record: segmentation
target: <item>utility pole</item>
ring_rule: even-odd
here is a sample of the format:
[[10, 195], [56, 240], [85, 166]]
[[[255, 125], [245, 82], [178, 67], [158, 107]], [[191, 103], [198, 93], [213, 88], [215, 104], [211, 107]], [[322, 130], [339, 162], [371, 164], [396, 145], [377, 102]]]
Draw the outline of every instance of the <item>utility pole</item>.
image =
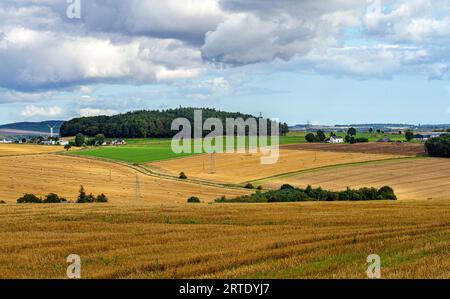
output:
[[136, 172], [136, 188], [135, 186], [136, 190], [136, 203], [139, 204], [141, 203], [141, 199], [140, 182], [139, 176]]
[[211, 174], [215, 174], [216, 172], [216, 152], [213, 152], [211, 155]]

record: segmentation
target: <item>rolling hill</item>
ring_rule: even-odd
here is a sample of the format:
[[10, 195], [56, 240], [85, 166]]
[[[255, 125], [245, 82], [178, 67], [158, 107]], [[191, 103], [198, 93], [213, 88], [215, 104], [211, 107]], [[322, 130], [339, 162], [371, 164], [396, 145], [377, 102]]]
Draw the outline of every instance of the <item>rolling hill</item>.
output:
[[49, 120], [51, 121], [35, 122], [22, 122], [0, 125], [0, 134], [5, 135], [41, 135], [49, 133], [49, 126], [54, 126], [54, 133], [59, 135], [60, 128], [64, 121], [56, 120]]

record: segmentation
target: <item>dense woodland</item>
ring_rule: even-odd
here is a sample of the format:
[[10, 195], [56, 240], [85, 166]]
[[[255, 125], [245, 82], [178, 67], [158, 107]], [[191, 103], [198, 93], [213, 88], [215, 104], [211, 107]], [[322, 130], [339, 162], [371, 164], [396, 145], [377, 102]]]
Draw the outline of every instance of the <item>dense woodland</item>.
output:
[[[174, 136], [177, 132], [171, 130], [172, 121], [177, 118], [186, 118], [192, 123], [192, 129], [194, 129], [194, 110], [202, 110], [203, 117], [203, 121], [208, 118], [217, 118], [223, 121], [224, 127], [226, 118], [242, 118], [245, 120], [255, 116], [239, 113], [235, 113], [219, 111], [214, 109], [192, 108], [178, 108], [176, 109], [145, 111], [138, 111], [112, 116], [103, 116], [76, 118], [63, 123], [60, 130], [61, 136], [74, 136], [79, 133], [88, 136], [94, 136], [98, 134], [102, 134], [109, 138], [143, 138], [147, 137], [170, 138]], [[288, 124], [280, 124], [280, 134], [283, 135], [288, 132]], [[208, 135], [209, 131], [203, 131], [204, 135]], [[268, 134], [270, 134], [270, 124], [269, 124]]]

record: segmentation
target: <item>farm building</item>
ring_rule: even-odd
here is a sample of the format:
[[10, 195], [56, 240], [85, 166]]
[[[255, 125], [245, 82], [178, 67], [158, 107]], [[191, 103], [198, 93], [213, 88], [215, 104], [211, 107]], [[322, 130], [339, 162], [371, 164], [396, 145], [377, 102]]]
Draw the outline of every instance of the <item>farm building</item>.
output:
[[328, 142], [331, 143], [344, 143], [344, 139], [340, 137], [331, 137]]
[[40, 144], [45, 145], [54, 145], [57, 143], [53, 140], [44, 140], [40, 142]]
[[416, 134], [414, 137], [415, 140], [420, 141], [426, 141], [431, 138], [434, 138], [439, 137], [444, 134], [438, 133], [431, 133], [429, 134]]
[[121, 145], [125, 145], [127, 144], [125, 140], [115, 140], [111, 142], [111, 145], [115, 145], [116, 146]]
[[10, 144], [14, 142], [10, 140], [2, 139], [4, 140], [0, 140], [0, 143], [3, 144]]

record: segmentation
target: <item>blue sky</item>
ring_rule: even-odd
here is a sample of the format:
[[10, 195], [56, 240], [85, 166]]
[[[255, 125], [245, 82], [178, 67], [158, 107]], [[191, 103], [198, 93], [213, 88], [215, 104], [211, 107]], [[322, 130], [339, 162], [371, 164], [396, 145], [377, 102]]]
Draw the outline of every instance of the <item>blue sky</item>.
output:
[[80, 116], [111, 114], [140, 109], [161, 109], [182, 106], [211, 107], [278, 118], [291, 124], [311, 122], [324, 124], [382, 122], [409, 123], [450, 123], [450, 85], [448, 73], [450, 62], [450, 2], [442, 0], [419, 0], [365, 1], [349, 0], [305, 1], [210, 0], [169, 1], [141, 0], [80, 1], [80, 19], [69, 19], [67, 13], [68, 4], [65, 0], [29, 1], [4, 0], [0, 5], [0, 123], [54, 119], [67, 119]]

